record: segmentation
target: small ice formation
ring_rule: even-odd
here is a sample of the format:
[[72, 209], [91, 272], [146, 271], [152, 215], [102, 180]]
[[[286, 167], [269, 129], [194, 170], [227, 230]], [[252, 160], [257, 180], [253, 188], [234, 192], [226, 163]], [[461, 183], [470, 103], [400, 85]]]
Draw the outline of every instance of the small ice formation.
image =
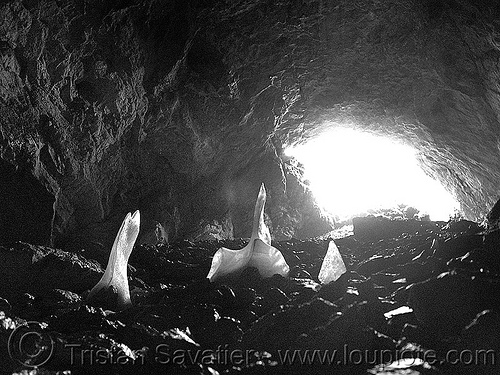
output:
[[363, 216], [371, 210], [394, 208], [401, 204], [410, 206], [419, 210], [421, 214], [428, 214], [431, 220], [447, 220], [459, 209], [459, 204], [445, 189], [442, 184], [426, 174], [421, 167], [417, 159], [418, 150], [411, 146], [389, 138], [346, 127], [338, 127], [320, 135], [304, 144], [285, 149], [285, 154], [295, 159], [304, 166], [304, 178], [309, 181], [309, 186], [319, 206], [338, 221], [347, 220], [358, 215]]
[[138, 210], [133, 213], [135, 214], [128, 213], [123, 221], [115, 239], [113, 246], [111, 250], [107, 266], [104, 274], [98, 283], [93, 287], [88, 296], [87, 301], [91, 303], [110, 310], [122, 310], [132, 305], [130, 295], [127, 273], [127, 268], [128, 260], [138, 235], [140, 227], [140, 214]]
[[346, 268], [340, 253], [334, 241], [333, 240], [329, 242], [328, 250], [322, 263], [318, 278], [322, 284], [327, 284], [336, 281], [340, 276], [346, 272]]
[[251, 237], [249, 242], [243, 249], [237, 250], [233, 250], [225, 248], [220, 248], [215, 254], [213, 258], [210, 271], [206, 277], [212, 282], [222, 277], [239, 274], [245, 267], [255, 267], [264, 278], [279, 274], [283, 276], [288, 275], [289, 267], [280, 251], [271, 246], [271, 238], [269, 230], [264, 221], [264, 208], [266, 200], [266, 189], [262, 183], [255, 207], [253, 225]]

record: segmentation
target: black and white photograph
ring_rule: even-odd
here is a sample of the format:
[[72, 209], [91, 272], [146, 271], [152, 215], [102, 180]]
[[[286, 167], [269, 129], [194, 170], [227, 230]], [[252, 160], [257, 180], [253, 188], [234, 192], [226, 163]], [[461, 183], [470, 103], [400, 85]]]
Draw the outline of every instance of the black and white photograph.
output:
[[149, 374], [214, 375], [500, 375], [500, 3], [496, 0], [0, 0], [0, 375], [132, 375]]

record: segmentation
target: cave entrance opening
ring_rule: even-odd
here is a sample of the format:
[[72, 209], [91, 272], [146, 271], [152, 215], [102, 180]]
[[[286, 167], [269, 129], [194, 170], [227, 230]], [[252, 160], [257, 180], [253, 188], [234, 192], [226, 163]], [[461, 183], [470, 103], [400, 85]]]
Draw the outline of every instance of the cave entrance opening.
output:
[[440, 182], [426, 174], [420, 166], [418, 159], [418, 150], [411, 146], [400, 141], [365, 131], [361, 131], [346, 127], [337, 127], [321, 134], [305, 143], [285, 148], [285, 154], [301, 164], [303, 169], [303, 177], [323, 212], [334, 218], [337, 223], [345, 222], [356, 216], [365, 216], [369, 214], [380, 214], [391, 217], [411, 218], [418, 217], [446, 221], [459, 212], [459, 204]]

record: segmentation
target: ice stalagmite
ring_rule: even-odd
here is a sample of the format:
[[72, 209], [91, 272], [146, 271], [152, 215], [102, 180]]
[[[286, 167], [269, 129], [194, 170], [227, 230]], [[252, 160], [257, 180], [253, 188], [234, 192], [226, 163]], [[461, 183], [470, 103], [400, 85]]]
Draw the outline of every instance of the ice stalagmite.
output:
[[97, 303], [103, 307], [115, 310], [120, 310], [132, 305], [131, 304], [127, 273], [127, 268], [128, 260], [139, 232], [140, 224], [140, 214], [138, 210], [133, 213], [135, 214], [128, 213], [123, 221], [115, 239], [109, 258], [107, 266], [104, 274], [100, 280], [91, 290], [87, 300], [92, 303]]
[[279, 250], [271, 246], [271, 238], [269, 230], [264, 221], [264, 208], [266, 200], [266, 193], [264, 185], [262, 183], [255, 206], [252, 233], [249, 243], [242, 249], [238, 250], [233, 250], [225, 248], [220, 248], [213, 257], [211, 268], [207, 276], [212, 282], [224, 276], [237, 274], [247, 267], [256, 267], [262, 277], [269, 277], [275, 274], [279, 274], [284, 276], [288, 275], [289, 267]]
[[337, 280], [340, 276], [346, 272], [346, 268], [339, 251], [336, 245], [333, 240], [329, 242], [328, 249], [322, 264], [319, 274], [318, 279], [322, 284], [326, 284]]

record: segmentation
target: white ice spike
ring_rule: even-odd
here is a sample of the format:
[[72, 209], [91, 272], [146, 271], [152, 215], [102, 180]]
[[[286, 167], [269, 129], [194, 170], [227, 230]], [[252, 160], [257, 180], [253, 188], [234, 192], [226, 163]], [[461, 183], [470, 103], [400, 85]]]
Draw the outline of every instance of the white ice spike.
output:
[[[104, 296], [112, 296], [116, 294], [116, 309], [122, 309], [131, 305], [131, 301], [127, 275], [127, 268], [128, 260], [138, 235], [140, 227], [140, 214], [138, 210], [133, 213], [135, 214], [128, 213], [123, 221], [115, 239], [113, 246], [111, 250], [107, 266], [104, 274], [98, 283], [92, 288], [87, 299], [90, 300], [96, 296], [99, 292], [104, 291]], [[109, 305], [115, 305], [114, 301], [109, 301]], [[111, 294], [106, 294], [111, 288]]]
[[336, 281], [340, 276], [346, 272], [346, 268], [339, 251], [336, 245], [332, 239], [329, 243], [328, 249], [322, 264], [319, 274], [318, 278], [321, 283], [325, 284]]
[[215, 254], [212, 261], [211, 268], [207, 276], [212, 282], [223, 276], [233, 275], [238, 273], [248, 266], [256, 267], [262, 277], [270, 277], [277, 273], [283, 276], [288, 275], [289, 267], [280, 251], [271, 246], [271, 238], [269, 230], [264, 221], [264, 208], [266, 200], [266, 193], [264, 185], [262, 183], [255, 206], [252, 233], [249, 243], [242, 249], [238, 250], [233, 250], [225, 248], [220, 248]]

